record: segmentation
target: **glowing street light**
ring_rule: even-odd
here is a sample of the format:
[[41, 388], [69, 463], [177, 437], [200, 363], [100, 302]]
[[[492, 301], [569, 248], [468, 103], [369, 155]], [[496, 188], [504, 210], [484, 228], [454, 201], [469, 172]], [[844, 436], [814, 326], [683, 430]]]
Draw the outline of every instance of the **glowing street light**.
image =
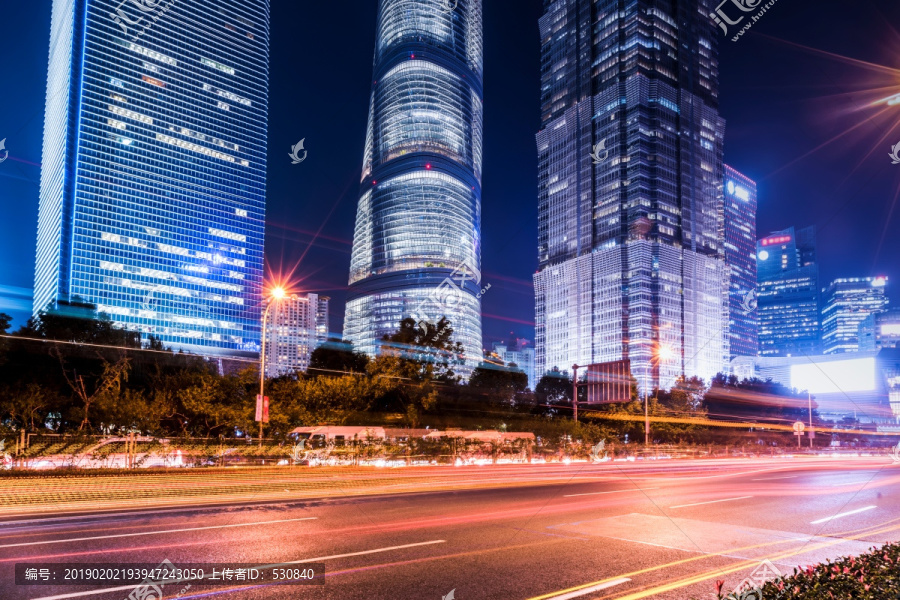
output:
[[[658, 342], [657, 343], [655, 360], [651, 360], [650, 369], [656, 363], [657, 365], [675, 358], [676, 354], [675, 350], [669, 345]], [[649, 368], [645, 376], [645, 389], [644, 394], [645, 416], [645, 446], [649, 445], [650, 422], [649, 417]]]
[[[276, 286], [270, 290], [269, 294], [263, 314], [261, 337], [260, 370], [260, 390], [258, 403], [265, 403], [264, 387], [265, 381], [265, 361], [266, 339], [267, 321], [270, 308], [286, 297], [286, 290], [281, 286]], [[259, 423], [259, 447], [261, 448], [262, 444], [263, 430], [263, 415], [261, 413]]]

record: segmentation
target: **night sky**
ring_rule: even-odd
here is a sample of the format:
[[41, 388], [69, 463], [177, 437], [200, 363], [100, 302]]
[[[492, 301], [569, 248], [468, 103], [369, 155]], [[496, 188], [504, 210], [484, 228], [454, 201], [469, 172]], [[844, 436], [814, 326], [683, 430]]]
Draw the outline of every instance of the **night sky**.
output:
[[[900, 7], [896, 0], [779, 0], [740, 40], [720, 37], [720, 109], [726, 121], [725, 161], [758, 182], [760, 197], [758, 236], [789, 226], [818, 226], [821, 285], [836, 277], [888, 275], [893, 305], [900, 305], [900, 206], [900, 165], [892, 165], [888, 153], [900, 140], [900, 106], [866, 106], [873, 101], [900, 92]], [[266, 265], [271, 272], [292, 278], [295, 291], [311, 291], [332, 296], [331, 329], [341, 331], [371, 82], [377, 1], [373, 0], [340, 2], [274, 0], [272, 7]], [[492, 285], [483, 300], [485, 347], [514, 333], [533, 340], [534, 318], [532, 275], [536, 269], [537, 191], [535, 135], [539, 125], [539, 36], [537, 26], [542, 0], [484, 0], [485, 88], [483, 210], [483, 283]], [[0, 165], [0, 310], [15, 315], [17, 325], [23, 323], [31, 307], [50, 17], [50, 1], [14, 2], [5, 0], [0, 21], [0, 139], [6, 138], [9, 159]], [[287, 153], [303, 137], [308, 156], [302, 164], [292, 165]]]

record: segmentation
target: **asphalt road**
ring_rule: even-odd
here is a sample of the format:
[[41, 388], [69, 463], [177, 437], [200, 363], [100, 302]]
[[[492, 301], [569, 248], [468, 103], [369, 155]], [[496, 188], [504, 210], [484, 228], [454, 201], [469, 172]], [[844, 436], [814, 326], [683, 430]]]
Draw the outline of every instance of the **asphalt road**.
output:
[[[857, 554], [872, 546], [900, 539], [900, 466], [884, 458], [746, 460], [498, 466], [450, 468], [461, 481], [482, 480], [475, 488], [314, 499], [247, 501], [241, 503], [135, 508], [128, 503], [96, 512], [21, 515], [0, 521], [0, 596], [3, 600], [126, 599], [135, 585], [18, 586], [13, 579], [15, 563], [160, 563], [166, 559], [176, 566], [201, 563], [302, 566], [314, 562], [326, 567], [322, 585], [247, 584], [238, 580], [216, 587], [165, 585], [163, 598], [277, 599], [543, 600], [660, 598], [678, 600], [714, 598], [715, 580], [725, 580], [729, 590], [757, 571], [765, 558], [781, 573], [832, 557]], [[411, 470], [379, 471], [386, 482]], [[525, 476], [536, 481], [527, 485], [508, 485]]]

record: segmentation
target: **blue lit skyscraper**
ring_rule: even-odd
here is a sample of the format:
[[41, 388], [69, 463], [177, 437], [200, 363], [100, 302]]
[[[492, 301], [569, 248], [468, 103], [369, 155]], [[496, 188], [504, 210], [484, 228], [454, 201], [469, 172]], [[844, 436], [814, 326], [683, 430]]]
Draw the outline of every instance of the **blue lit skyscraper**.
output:
[[738, 356], [756, 356], [758, 351], [757, 269], [756, 242], [757, 184], [730, 166], [725, 165], [724, 192], [724, 243], [726, 263], [729, 267], [729, 341], [731, 358]]
[[831, 284], [822, 290], [822, 308], [821, 317], [823, 354], [834, 354], [859, 351], [860, 342], [860, 326], [871, 315], [876, 315], [887, 310], [889, 302], [886, 292], [888, 277], [874, 277], [842, 278], [834, 280]]
[[540, 375], [548, 369], [627, 359], [641, 389], [671, 386], [680, 375], [710, 378], [724, 369], [728, 356], [727, 316], [728, 278], [722, 239], [723, 121], [718, 112], [718, 33], [709, 16], [712, 6], [707, 0], [545, 0], [539, 27], [542, 40], [542, 124], [537, 136], [539, 179], [538, 273], [534, 276], [536, 299], [536, 370]]
[[128, 329], [158, 336], [166, 345], [209, 354], [233, 354], [258, 345], [265, 200], [269, 17], [269, 0], [132, 0], [122, 1], [53, 0], [34, 298], [34, 312], [75, 296], [92, 304]]
[[463, 344], [470, 368], [481, 359], [480, 284], [481, 169], [482, 161], [482, 23], [481, 0], [460, 0], [452, 10], [446, 0], [381, 0], [379, 7], [373, 81], [350, 274], [351, 289], [346, 308], [344, 335], [359, 350], [375, 355], [382, 337], [395, 331], [404, 317], [433, 322], [446, 315], [454, 330], [454, 338]]
[[819, 311], [818, 267], [816, 259], [816, 232], [814, 226], [798, 230], [791, 228], [775, 232], [757, 242], [758, 300], [760, 356], [798, 356], [819, 354], [821, 350], [821, 333]]

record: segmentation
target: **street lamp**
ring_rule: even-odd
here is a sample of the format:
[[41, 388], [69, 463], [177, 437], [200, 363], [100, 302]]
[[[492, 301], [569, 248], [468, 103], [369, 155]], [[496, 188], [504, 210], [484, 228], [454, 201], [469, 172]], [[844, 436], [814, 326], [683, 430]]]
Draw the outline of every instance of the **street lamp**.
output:
[[[651, 363], [645, 374], [644, 406], [645, 410], [645, 447], [649, 445], [650, 422], [649, 419], [649, 375], [655, 361], [651, 359]], [[657, 343], [655, 363], [658, 364], [671, 359], [675, 356], [675, 352], [670, 346]]]
[[[270, 307], [281, 300], [286, 296], [286, 292], [280, 285], [271, 290], [263, 315], [261, 337], [260, 370], [260, 387], [259, 402], [264, 402], [265, 366], [266, 332], [268, 315]], [[259, 447], [261, 448], [262, 444], [263, 430], [263, 422], [262, 415], [260, 415], [259, 426]]]

